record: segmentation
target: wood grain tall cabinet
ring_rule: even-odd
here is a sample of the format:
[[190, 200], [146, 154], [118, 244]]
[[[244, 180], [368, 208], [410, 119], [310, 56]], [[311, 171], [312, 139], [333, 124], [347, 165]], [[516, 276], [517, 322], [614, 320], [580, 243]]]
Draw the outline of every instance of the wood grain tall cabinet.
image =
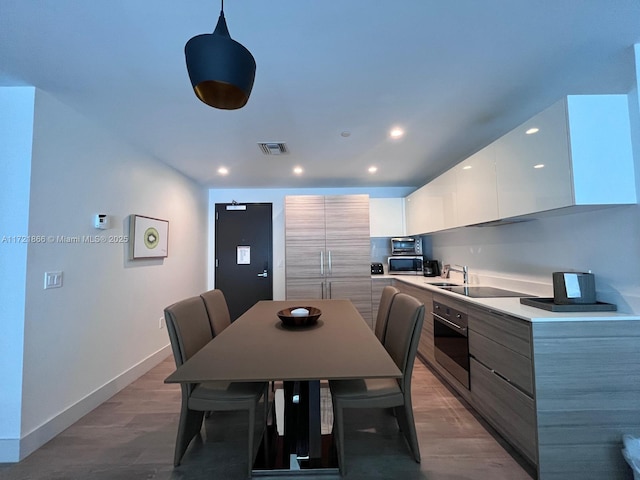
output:
[[285, 253], [286, 295], [287, 299], [342, 298], [350, 299], [370, 326], [372, 325], [371, 294], [369, 208], [369, 195], [339, 195], [335, 196], [297, 195], [285, 197]]

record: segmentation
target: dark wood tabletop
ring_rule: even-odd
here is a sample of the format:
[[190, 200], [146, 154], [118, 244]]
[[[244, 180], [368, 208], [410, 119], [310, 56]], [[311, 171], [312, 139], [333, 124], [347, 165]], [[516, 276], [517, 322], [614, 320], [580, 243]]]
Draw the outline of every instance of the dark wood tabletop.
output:
[[[349, 300], [316, 300], [260, 301], [235, 321], [166, 379], [165, 383], [196, 383], [221, 380], [232, 381], [311, 380], [401, 377], [401, 372], [367, 324]], [[315, 326], [295, 328], [282, 326], [277, 311], [294, 306], [314, 306], [323, 312]]]

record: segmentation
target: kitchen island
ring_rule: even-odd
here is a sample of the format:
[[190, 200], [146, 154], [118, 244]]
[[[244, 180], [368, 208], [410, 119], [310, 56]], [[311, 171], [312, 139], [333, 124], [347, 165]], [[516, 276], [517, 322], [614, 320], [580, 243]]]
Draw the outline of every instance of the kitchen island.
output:
[[466, 388], [438, 362], [433, 354], [433, 323], [426, 317], [419, 350], [420, 358], [437, 372], [514, 447], [537, 468], [539, 479], [632, 479], [633, 473], [621, 455], [623, 433], [640, 436], [640, 316], [614, 312], [581, 312], [559, 313], [522, 305], [517, 297], [471, 298], [431, 285], [444, 279], [405, 275], [391, 275], [391, 283], [401, 290], [422, 299], [429, 311], [433, 299], [454, 307], [468, 316], [469, 361], [470, 389]]

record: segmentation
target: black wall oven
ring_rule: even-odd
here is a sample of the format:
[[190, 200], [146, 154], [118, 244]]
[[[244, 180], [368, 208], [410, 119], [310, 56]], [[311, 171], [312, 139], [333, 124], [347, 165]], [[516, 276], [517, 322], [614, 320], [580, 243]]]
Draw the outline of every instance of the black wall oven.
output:
[[433, 301], [434, 344], [436, 361], [463, 385], [468, 389], [470, 385], [469, 368], [468, 325], [467, 314], [437, 301]]

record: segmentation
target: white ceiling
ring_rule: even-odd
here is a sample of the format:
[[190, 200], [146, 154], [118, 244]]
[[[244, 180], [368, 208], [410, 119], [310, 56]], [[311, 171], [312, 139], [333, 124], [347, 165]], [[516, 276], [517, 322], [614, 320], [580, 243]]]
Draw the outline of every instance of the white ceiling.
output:
[[[324, 0], [226, 0], [225, 14], [231, 36], [250, 50], [258, 63], [254, 87], [247, 106], [237, 111], [216, 110], [203, 104], [193, 94], [184, 63], [184, 43], [194, 35], [213, 32], [220, 9], [218, 0], [0, 0], [0, 86], [34, 85], [93, 118], [146, 153], [170, 165], [208, 187], [344, 187], [419, 186], [503, 134], [566, 94], [629, 92], [634, 78], [632, 44], [640, 42], [640, 0]], [[290, 154], [265, 157], [256, 144], [265, 141], [286, 142]], [[387, 133], [393, 125], [405, 127], [406, 136], [392, 142]], [[306, 172], [298, 178], [291, 173], [293, 165], [301, 165]], [[231, 170], [225, 178], [216, 173], [221, 165]], [[366, 172], [370, 164], [379, 167], [375, 176]]]

